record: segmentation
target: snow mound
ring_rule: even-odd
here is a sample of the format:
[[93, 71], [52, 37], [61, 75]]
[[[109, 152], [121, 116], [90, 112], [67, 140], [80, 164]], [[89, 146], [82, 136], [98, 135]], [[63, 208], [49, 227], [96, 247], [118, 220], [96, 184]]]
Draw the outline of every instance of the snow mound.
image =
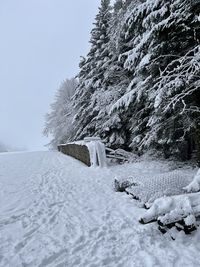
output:
[[199, 169], [192, 182], [183, 189], [186, 190], [188, 192], [196, 192], [200, 191], [200, 169]]
[[154, 202], [150, 208], [143, 217], [142, 220], [143, 223], [147, 223], [151, 222], [155, 220], [158, 220], [160, 225], [168, 225], [175, 222], [185, 219], [186, 226], [187, 225], [196, 224], [196, 219], [194, 218], [200, 216], [200, 193], [194, 193], [192, 194], [188, 194], [176, 196], [168, 197], [163, 197], [156, 200]]

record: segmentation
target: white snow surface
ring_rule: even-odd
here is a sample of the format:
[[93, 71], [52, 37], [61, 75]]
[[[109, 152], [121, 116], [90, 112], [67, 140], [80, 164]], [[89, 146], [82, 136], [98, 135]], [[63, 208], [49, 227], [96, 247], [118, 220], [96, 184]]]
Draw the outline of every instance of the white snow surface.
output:
[[[156, 199], [151, 207], [146, 212], [145, 216], [143, 217], [143, 221], [146, 222], [150, 221], [153, 219], [157, 219], [157, 218], [164, 223], [170, 220], [171, 220], [172, 223], [177, 218], [184, 218], [191, 215], [198, 215], [199, 217], [200, 211], [200, 193], [194, 193], [192, 194], [178, 195], [171, 197], [164, 197]], [[188, 217], [187, 222], [191, 221], [191, 218], [193, 219], [193, 217]]]
[[195, 192], [200, 191], [200, 169], [199, 169], [194, 177], [193, 181], [187, 186], [183, 189], [186, 190], [188, 192]]
[[149, 178], [160, 166], [160, 171], [164, 170], [161, 165], [154, 163], [140, 162], [106, 168], [89, 168], [75, 159], [56, 152], [30, 152], [32, 153], [0, 154], [0, 267], [19, 267], [23, 266], [34, 267], [72, 267], [76, 266], [87, 267], [99, 267], [103, 266], [112, 267], [188, 266], [200, 266], [200, 235], [199, 230], [186, 237], [182, 232], [178, 233], [174, 242], [168, 235], [162, 235], [157, 229], [156, 224], [140, 225], [137, 218], [144, 216], [145, 210], [140, 207], [139, 202], [132, 199], [128, 195], [114, 191], [112, 186], [115, 175], [130, 175], [134, 172], [140, 174], [149, 173]]

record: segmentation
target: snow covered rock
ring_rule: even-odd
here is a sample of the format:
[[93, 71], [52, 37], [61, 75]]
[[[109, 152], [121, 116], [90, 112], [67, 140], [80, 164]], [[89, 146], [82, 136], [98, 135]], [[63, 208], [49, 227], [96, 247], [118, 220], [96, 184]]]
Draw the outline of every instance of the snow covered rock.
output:
[[138, 184], [132, 183], [129, 181], [128, 180], [122, 181], [121, 182], [116, 179], [118, 178], [115, 178], [114, 183], [114, 188], [116, 192], [125, 192], [128, 187], [132, 186], [136, 186]]

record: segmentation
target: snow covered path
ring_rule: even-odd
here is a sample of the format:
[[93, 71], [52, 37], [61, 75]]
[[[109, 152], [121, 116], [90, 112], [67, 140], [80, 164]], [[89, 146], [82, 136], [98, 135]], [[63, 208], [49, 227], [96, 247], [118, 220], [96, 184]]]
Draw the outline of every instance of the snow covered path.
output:
[[140, 225], [136, 219], [145, 211], [139, 207], [137, 203], [128, 196], [120, 193], [115, 193], [112, 188], [112, 184], [115, 172], [119, 172], [121, 168], [95, 169], [89, 168], [75, 160], [71, 158], [56, 152], [31, 152], [33, 153], [0, 154], [0, 266], [19, 267], [23, 266], [40, 267], [44, 266], [61, 267], [72, 267], [76, 266], [87, 267], [99, 267], [103, 266], [114, 267], [172, 266], [200, 266], [200, 254], [199, 233], [186, 237], [180, 233], [175, 242], [166, 236], [162, 236], [154, 224], [146, 226]]

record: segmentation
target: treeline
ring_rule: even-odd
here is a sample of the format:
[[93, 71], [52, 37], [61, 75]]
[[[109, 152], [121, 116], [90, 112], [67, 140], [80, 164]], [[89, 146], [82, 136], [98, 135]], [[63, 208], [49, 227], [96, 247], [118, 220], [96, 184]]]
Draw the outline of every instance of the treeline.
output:
[[[91, 34], [91, 47], [88, 55], [81, 60], [77, 86], [74, 94], [69, 103], [71, 112], [65, 115], [72, 123], [58, 140], [53, 130], [54, 143], [70, 141], [88, 136], [99, 136], [105, 141], [107, 145], [114, 148], [119, 147], [141, 153], [152, 148], [162, 151], [166, 157], [174, 155], [187, 159], [191, 157], [192, 153], [198, 146], [198, 131], [200, 120], [200, 48], [199, 44], [200, 38], [200, 1], [194, 0], [133, 0], [129, 1], [117, 0], [112, 8], [109, 0], [102, 0]], [[62, 121], [64, 128], [70, 123], [66, 120]], [[53, 120], [53, 111], [48, 117], [48, 121]], [[49, 133], [49, 126], [47, 122], [46, 133]]]

